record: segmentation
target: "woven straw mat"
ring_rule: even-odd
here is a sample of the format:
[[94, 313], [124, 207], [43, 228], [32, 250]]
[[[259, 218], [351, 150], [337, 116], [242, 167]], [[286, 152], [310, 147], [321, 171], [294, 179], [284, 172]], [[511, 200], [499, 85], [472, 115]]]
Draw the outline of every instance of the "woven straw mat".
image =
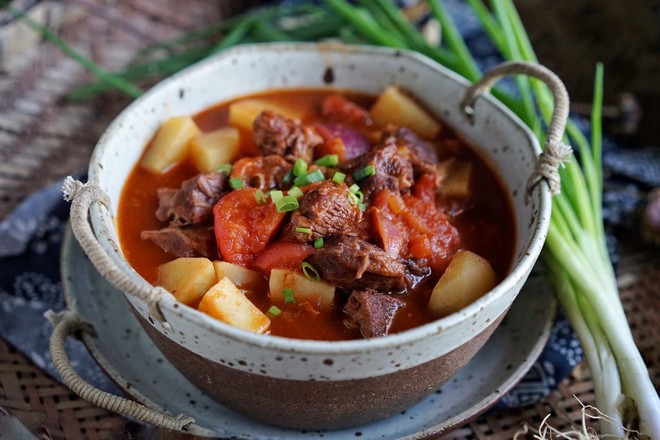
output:
[[[0, 42], [2, 49], [0, 80], [0, 220], [4, 217], [28, 194], [69, 174], [85, 170], [93, 147], [105, 127], [128, 102], [127, 98], [111, 92], [96, 100], [76, 103], [68, 102], [63, 98], [72, 88], [89, 80], [90, 76], [75, 62], [63, 55], [49, 43], [39, 41], [18, 23], [0, 26]], [[36, 18], [51, 27], [78, 50], [110, 70], [124, 67], [140, 48], [226, 16], [252, 2], [159, 1], [135, 0], [116, 2], [94, 2], [87, 0], [71, 0], [62, 2], [41, 2], [33, 8]], [[40, 370], [17, 350], [0, 339], [0, 405], [32, 431], [47, 438], [85, 439], [132, 438], [183, 438], [175, 433], [158, 431], [130, 422], [124, 418], [87, 404]], [[549, 414], [549, 424], [562, 430], [581, 424], [581, 403], [594, 404], [594, 392], [588, 369], [583, 363], [544, 402], [518, 409], [493, 411], [443, 437], [449, 439], [510, 439], [525, 423], [535, 428]], [[660, 383], [660, 346], [657, 287], [660, 283], [660, 260], [656, 252], [633, 245], [625, 248], [619, 272], [621, 294], [637, 342], [656, 386]], [[634, 236], [627, 241], [637, 243]]]

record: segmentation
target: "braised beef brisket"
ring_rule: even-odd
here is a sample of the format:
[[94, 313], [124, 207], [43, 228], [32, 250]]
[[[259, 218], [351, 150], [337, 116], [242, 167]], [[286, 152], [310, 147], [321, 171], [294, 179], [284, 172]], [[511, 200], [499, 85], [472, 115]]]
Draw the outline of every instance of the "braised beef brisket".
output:
[[204, 226], [198, 227], [166, 227], [159, 230], [149, 230], [141, 232], [141, 239], [146, 240], [151, 240], [165, 251], [179, 257], [205, 257], [211, 259], [217, 259], [218, 255], [214, 233], [212, 227]]
[[[338, 184], [330, 180], [326, 180], [306, 194], [300, 201], [299, 209], [293, 213], [284, 233], [286, 238], [294, 241], [305, 242], [332, 235], [341, 234], [355, 235], [357, 225], [363, 216], [357, 204], [351, 202], [349, 198], [350, 191], [345, 184]], [[306, 228], [311, 231], [307, 233], [297, 232], [296, 228]]]
[[405, 283], [405, 265], [399, 261], [391, 257], [382, 249], [359, 238], [346, 235], [338, 235], [327, 240], [322, 248], [316, 250], [308, 259], [320, 274], [321, 278], [347, 291], [371, 289], [383, 292], [403, 290]]
[[350, 329], [359, 330], [361, 334], [364, 338], [369, 338], [388, 335], [397, 311], [404, 305], [403, 301], [392, 296], [368, 289], [363, 291], [353, 291], [344, 307], [343, 311], [347, 316], [344, 320], [344, 324]]
[[277, 155], [270, 155], [266, 156], [248, 157], [240, 159], [233, 164], [231, 177], [243, 180], [245, 186], [256, 188], [263, 190], [278, 189], [282, 189], [283, 179], [286, 174], [291, 170], [292, 165], [282, 157]]
[[323, 139], [317, 134], [313, 127], [303, 125], [298, 122], [269, 110], [264, 110], [255, 120], [253, 126], [253, 135], [254, 141], [263, 156], [272, 155], [278, 155], [285, 158], [290, 161], [295, 161], [298, 157], [310, 162], [313, 158], [315, 147], [323, 143]]
[[394, 138], [386, 138], [387, 143], [373, 148], [372, 150], [344, 163], [341, 168], [347, 173], [352, 175], [357, 171], [370, 165], [374, 166], [376, 173], [375, 175], [365, 178], [357, 182], [367, 201], [373, 196], [383, 189], [388, 189], [394, 192], [398, 192], [406, 190], [410, 188], [414, 182], [412, 165], [407, 158], [397, 154], [397, 148]]
[[170, 222], [170, 226], [177, 226], [193, 224], [207, 223], [212, 220], [212, 209], [215, 204], [228, 189], [228, 178], [224, 173], [212, 172], [204, 174], [200, 174], [183, 182], [180, 189], [162, 188], [158, 190], [159, 206], [155, 216], [161, 221]]

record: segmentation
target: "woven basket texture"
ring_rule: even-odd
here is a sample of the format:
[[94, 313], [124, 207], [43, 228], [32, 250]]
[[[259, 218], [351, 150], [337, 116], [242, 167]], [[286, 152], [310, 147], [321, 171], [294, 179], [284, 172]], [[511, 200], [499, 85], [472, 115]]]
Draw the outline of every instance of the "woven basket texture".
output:
[[[48, 43], [37, 41], [30, 46], [13, 53], [10, 59], [3, 60], [0, 83], [0, 220], [4, 217], [28, 194], [67, 175], [85, 170], [94, 145], [105, 127], [129, 101], [118, 93], [109, 92], [92, 101], [70, 102], [65, 99], [68, 92], [92, 78], [87, 72]], [[45, 10], [38, 16], [54, 28], [62, 38], [109, 70], [119, 69], [131, 61], [138, 50], [150, 44], [215, 21], [255, 2], [213, 2], [194, 0], [179, 2], [172, 0], [130, 0], [118, 2], [95, 2], [88, 0], [70, 0], [62, 2], [43, 1], [37, 6]], [[175, 433], [156, 431], [87, 404], [40, 370], [17, 350], [0, 340], [0, 406], [24, 423], [30, 430], [47, 438], [68, 439], [153, 438], [185, 438]], [[620, 292], [636, 339], [656, 387], [660, 385], [660, 297], [660, 258], [656, 250], [640, 247], [636, 237], [625, 237], [623, 257], [619, 269]], [[493, 411], [442, 437], [449, 439], [509, 439], [526, 424], [535, 429], [548, 414], [550, 424], [562, 431], [581, 424], [582, 404], [594, 404], [594, 392], [588, 368], [583, 362], [544, 402], [518, 409]], [[0, 43], [5, 52], [13, 47], [12, 35], [21, 35], [20, 23], [10, 23], [0, 27]]]

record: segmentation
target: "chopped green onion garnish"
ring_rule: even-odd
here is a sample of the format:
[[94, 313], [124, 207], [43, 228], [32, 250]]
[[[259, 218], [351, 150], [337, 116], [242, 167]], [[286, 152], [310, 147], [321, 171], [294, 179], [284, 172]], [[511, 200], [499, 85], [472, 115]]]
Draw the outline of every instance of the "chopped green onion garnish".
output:
[[293, 172], [294, 176], [301, 176], [307, 173], [308, 165], [303, 158], [298, 158], [295, 162], [293, 168]]
[[318, 249], [323, 247], [324, 243], [324, 239], [321, 237], [314, 241], [314, 248]]
[[283, 212], [287, 212], [296, 210], [299, 206], [298, 201], [295, 197], [291, 196], [285, 196], [276, 201], [275, 200], [275, 205], [278, 212], [282, 213]]
[[316, 282], [320, 281], [320, 276], [318, 272], [310, 263], [306, 262], [302, 262], [301, 268], [302, 267], [303, 274], [310, 280]]
[[365, 167], [356, 171], [353, 175], [354, 179], [357, 181], [364, 179], [364, 178], [372, 176], [376, 174], [376, 170], [374, 166], [373, 165], [369, 165]]
[[320, 158], [314, 162], [316, 165], [323, 166], [333, 166], [338, 164], [339, 160], [339, 158], [337, 154], [329, 154], [331, 155], [326, 155]]
[[354, 194], [356, 194], [359, 190], [360, 192], [360, 187], [356, 184], [354, 184], [349, 187], [349, 191]]
[[335, 173], [332, 179], [334, 183], [340, 184], [344, 182], [346, 175], [343, 173], [339, 172], [335, 172]]
[[357, 205], [359, 202], [359, 200], [355, 193], [349, 192], [347, 195], [348, 199], [351, 204]]
[[232, 169], [232, 165], [227, 163], [224, 163], [217, 166], [217, 171], [225, 174], [230, 175]]
[[290, 183], [293, 179], [294, 175], [292, 170], [289, 170], [285, 175], [283, 178], [283, 182], [286, 183]]
[[281, 314], [282, 312], [279, 308], [273, 305], [268, 309], [267, 313], [272, 315], [273, 316], [277, 316]]
[[294, 230], [297, 232], [305, 234], [311, 234], [312, 230], [310, 228], [302, 227], [298, 227]]
[[294, 296], [292, 288], [285, 288], [283, 291], [284, 303], [286, 304], [290, 304], [295, 302]]
[[269, 192], [271, 199], [274, 203], [275, 203], [283, 197], [283, 192], [279, 190], [273, 190]]
[[233, 189], [240, 189], [244, 187], [244, 183], [242, 179], [240, 178], [230, 178], [229, 181], [230, 187]]
[[266, 203], [267, 202], [267, 198], [263, 191], [261, 190], [257, 190], [255, 194], [255, 199], [259, 205], [262, 205]]
[[298, 199], [304, 195], [302, 191], [299, 187], [295, 186], [293, 186], [288, 190], [287, 194], [294, 197]]
[[358, 203], [358, 208], [359, 206], [360, 211], [364, 212], [366, 210], [367, 204], [368, 203]]
[[362, 191], [360, 190], [359, 190], [355, 192], [354, 193], [358, 199], [358, 202], [361, 203], [364, 201], [364, 195]]
[[308, 185], [315, 182], [319, 182], [326, 179], [321, 170], [318, 169], [312, 172], [295, 178], [294, 181], [294, 185], [300, 187]]

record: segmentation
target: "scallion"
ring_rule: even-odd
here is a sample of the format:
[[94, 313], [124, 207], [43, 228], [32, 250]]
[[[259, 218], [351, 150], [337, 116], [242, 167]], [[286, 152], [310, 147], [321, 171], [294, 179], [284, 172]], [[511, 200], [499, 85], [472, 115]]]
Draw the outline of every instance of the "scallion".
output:
[[294, 186], [290, 188], [287, 193], [290, 196], [292, 196], [298, 199], [302, 197], [304, 195], [302, 191], [299, 187], [295, 186]]
[[322, 237], [317, 239], [316, 239], [313, 244], [314, 248], [318, 249], [323, 247], [324, 243], [324, 239]]
[[295, 197], [291, 196], [283, 196], [275, 202], [276, 210], [281, 213], [285, 212], [289, 212], [298, 209], [299, 205], [298, 201]]
[[238, 178], [233, 178], [229, 179], [229, 184], [232, 189], [240, 189], [244, 187], [244, 183], [242, 179], [237, 177]]
[[273, 305], [268, 309], [267, 313], [275, 317], [276, 316], [280, 315], [282, 312], [278, 307]]
[[273, 203], [277, 203], [283, 196], [284, 198], [283, 192], [279, 190], [271, 190], [269, 194], [271, 199]]
[[373, 176], [376, 174], [376, 169], [373, 165], [369, 165], [365, 167], [360, 169], [358, 169], [354, 174], [353, 172], [353, 177], [355, 181], [359, 181], [363, 179], [368, 177]]
[[293, 175], [297, 177], [303, 175], [307, 173], [308, 165], [308, 164], [304, 159], [300, 158], [298, 158], [295, 162], [292, 169], [293, 173]]
[[295, 230], [296, 232], [306, 234], [311, 234], [312, 232], [311, 228], [303, 227], [297, 227]]
[[286, 304], [290, 304], [295, 302], [294, 293], [292, 288], [284, 288], [283, 291], [284, 303]]
[[314, 282], [319, 282], [320, 280], [320, 276], [318, 272], [310, 263], [306, 262], [302, 262], [301, 267], [304, 274], [308, 279]]
[[262, 205], [266, 203], [267, 201], [267, 197], [262, 190], [257, 190], [254, 196], [256, 201], [258, 205]]
[[308, 185], [312, 183], [323, 181], [325, 177], [320, 169], [317, 169], [312, 172], [305, 174], [294, 179], [294, 185], [300, 187]]
[[333, 175], [332, 181], [338, 184], [340, 184], [344, 182], [346, 176], [345, 174], [338, 171]]
[[223, 173], [229, 175], [231, 174], [232, 166], [231, 164], [224, 163], [217, 166], [217, 171], [221, 173]]
[[338, 164], [339, 162], [339, 156], [336, 154], [329, 154], [331, 155], [326, 155], [320, 158], [314, 162], [316, 165], [323, 166], [333, 166]]
[[354, 183], [349, 187], [349, 191], [354, 194], [361, 190], [360, 189], [359, 185], [358, 185]]
[[283, 178], [283, 182], [285, 183], [289, 183], [293, 180], [294, 176], [293, 174], [293, 170], [289, 170], [285, 175]]

